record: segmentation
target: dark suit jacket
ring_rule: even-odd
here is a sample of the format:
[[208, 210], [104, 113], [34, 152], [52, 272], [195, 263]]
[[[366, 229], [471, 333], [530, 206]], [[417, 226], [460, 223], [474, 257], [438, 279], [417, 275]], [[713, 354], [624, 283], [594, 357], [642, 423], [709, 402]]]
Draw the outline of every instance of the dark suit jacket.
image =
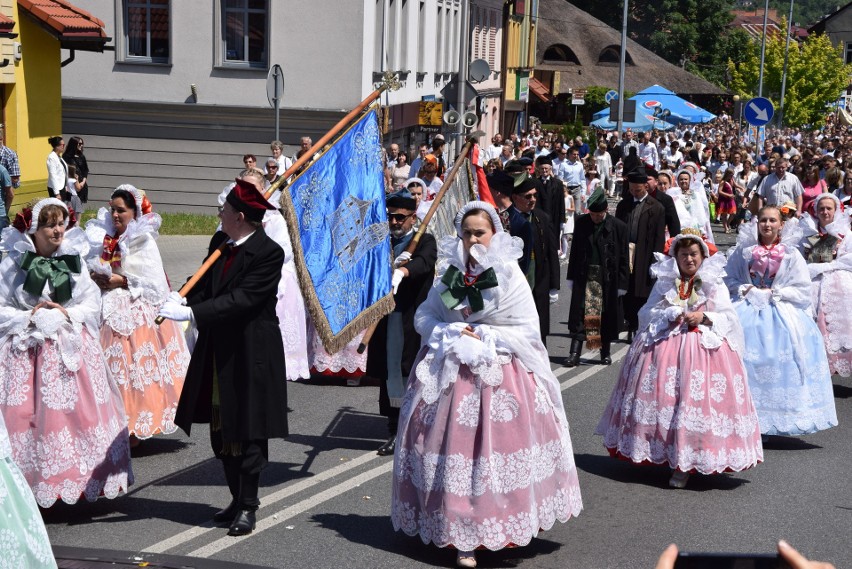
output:
[[[639, 220], [638, 233], [634, 255], [634, 267], [629, 282], [628, 291], [636, 297], [647, 298], [650, 294], [654, 281], [649, 270], [651, 265], [654, 261], [654, 252], [662, 252], [665, 244], [665, 211], [662, 205], [652, 197], [647, 196], [646, 200], [648, 204], [644, 209]], [[628, 194], [616, 207], [616, 217], [627, 225], [629, 238], [629, 217], [636, 205], [633, 196]]]
[[[428, 233], [424, 233], [406, 266], [410, 274], [402, 280], [394, 296], [395, 312], [402, 312], [403, 340], [401, 367], [403, 377], [408, 378], [420, 348], [421, 338], [414, 328], [414, 316], [417, 308], [426, 298], [433, 283], [435, 267], [437, 259], [437, 246], [435, 238]], [[391, 410], [385, 381], [387, 377], [387, 317], [383, 317], [379, 322], [370, 342], [367, 361], [367, 375], [379, 379], [380, 389], [380, 414], [387, 416]]]
[[547, 215], [538, 209], [534, 209], [528, 221], [515, 207], [511, 206], [508, 211], [510, 216], [510, 234], [521, 238], [524, 242], [524, 254], [519, 261], [522, 271], [526, 275], [534, 252], [535, 266], [535, 282], [532, 291], [539, 318], [542, 339], [543, 343], [550, 330], [550, 317], [549, 290], [560, 288], [560, 269], [556, 241], [550, 228], [550, 220]]
[[[285, 437], [288, 433], [285, 363], [283, 345], [276, 311], [277, 289], [284, 260], [284, 251], [259, 228], [237, 251], [226, 274], [222, 270], [228, 256], [222, 254], [187, 297], [187, 304], [192, 308], [199, 335], [193, 352], [178, 406], [175, 422], [189, 435], [192, 423], [209, 423], [212, 416], [212, 388], [214, 365], [218, 383], [223, 440], [230, 442]], [[229, 237], [219, 231], [211, 239], [208, 255]]]
[[[607, 342], [617, 338], [623, 318], [618, 293], [618, 289], [627, 290], [629, 275], [628, 246], [627, 226], [617, 218], [607, 215], [597, 242], [603, 279], [602, 335]], [[586, 285], [588, 281], [590, 260], [592, 252], [595, 225], [588, 214], [583, 214], [576, 219], [567, 272], [567, 280], [573, 281], [568, 321], [569, 331], [573, 333], [584, 332], [584, 315]]]
[[561, 232], [561, 226], [565, 219], [565, 210], [564, 187], [563, 182], [554, 176], [550, 176], [546, 184], [540, 177], [535, 180], [538, 192], [537, 209], [541, 210], [550, 218], [550, 222], [549, 226], [555, 237], [558, 244]]
[[655, 199], [663, 206], [665, 213], [665, 224], [668, 231], [669, 237], [675, 237], [680, 233], [681, 229], [680, 221], [674, 203], [673, 198], [661, 190], [658, 190], [651, 196]]

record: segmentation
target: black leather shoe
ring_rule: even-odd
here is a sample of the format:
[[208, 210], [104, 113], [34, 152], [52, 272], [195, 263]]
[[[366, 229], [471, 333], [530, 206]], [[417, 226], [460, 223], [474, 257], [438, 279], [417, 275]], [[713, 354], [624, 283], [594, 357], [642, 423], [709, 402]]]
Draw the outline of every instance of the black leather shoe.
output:
[[378, 456], [389, 456], [394, 454], [395, 448], [396, 436], [391, 436], [377, 451]]
[[601, 360], [600, 360], [602, 365], [607, 365], [607, 366], [612, 364], [612, 360], [610, 355], [608, 354], [601, 354]]
[[230, 524], [234, 519], [239, 511], [238, 504], [236, 499], [232, 499], [230, 503], [226, 508], [215, 513], [212, 520], [217, 523], [225, 523]]
[[564, 365], [567, 367], [575, 367], [580, 365], [580, 353], [571, 353], [565, 360]]
[[228, 534], [230, 536], [242, 536], [251, 534], [255, 528], [256, 522], [256, 512], [252, 510], [239, 510], [229, 529]]

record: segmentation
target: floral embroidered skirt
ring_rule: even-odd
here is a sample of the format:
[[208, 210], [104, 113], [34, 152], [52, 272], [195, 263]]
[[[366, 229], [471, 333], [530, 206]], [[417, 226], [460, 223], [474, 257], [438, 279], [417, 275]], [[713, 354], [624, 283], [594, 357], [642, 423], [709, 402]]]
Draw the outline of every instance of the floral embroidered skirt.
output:
[[604, 444], [611, 454], [639, 463], [664, 464], [675, 470], [707, 474], [745, 470], [764, 460], [757, 415], [749, 390], [741, 358], [725, 343], [712, 350], [702, 347], [700, 331], [674, 335], [646, 346], [646, 332], [642, 332], [636, 339], [628, 352], [609, 402], [596, 430], [596, 434], [604, 436]]
[[[745, 341], [744, 363], [747, 371], [748, 381], [759, 417], [761, 432], [768, 435], [798, 435], [812, 433], [838, 425], [831, 379], [823, 338], [815, 322], [807, 313], [788, 304], [773, 304], [759, 309], [745, 301], [734, 304], [742, 325]], [[794, 349], [793, 338], [798, 338], [802, 353]]]
[[159, 326], [154, 323], [158, 308], [140, 299], [130, 300], [128, 295], [127, 306], [122, 309], [128, 319], [115, 326], [126, 333], [117, 332], [109, 323], [116, 321], [108, 318], [101, 329], [100, 338], [110, 376], [121, 392], [128, 420], [129, 433], [141, 439], [146, 439], [160, 433], [171, 434], [177, 430], [174, 420], [190, 357], [183, 332], [178, 323], [167, 319]]
[[434, 403], [428, 404], [422, 399], [423, 385], [413, 371], [401, 410], [395, 458], [391, 518], [395, 529], [441, 547], [451, 546], [467, 552], [481, 546], [495, 551], [513, 544], [526, 545], [542, 530], [550, 529], [556, 521], [564, 522], [581, 512], [582, 503], [568, 427], [558, 420], [547, 398], [532, 375], [517, 359], [506, 356], [506, 361], [498, 370], [502, 370], [502, 381], [485, 384], [464, 365], [460, 367], [457, 379], [446, 388]]
[[847, 297], [852, 288], [852, 272], [844, 270], [834, 270], [823, 274], [812, 282], [812, 297], [814, 309], [817, 316], [816, 320], [824, 341], [831, 373], [846, 377], [852, 376], [852, 314], [847, 305]]
[[14, 462], [10, 457], [0, 458], [0, 510], [3, 514], [0, 518], [0, 556], [3, 567], [17, 567], [31, 569], [51, 569], [57, 567], [53, 554], [46, 529], [29, 485]]
[[72, 505], [83, 496], [92, 502], [102, 495], [113, 499], [133, 482], [128, 441], [127, 421], [120, 392], [108, 376], [100, 344], [84, 327], [79, 335], [61, 331], [60, 342], [48, 339], [38, 346], [22, 350], [15, 347], [9, 336], [0, 345], [0, 406], [9, 434], [13, 458], [23, 473], [41, 507], [48, 508], [59, 498]]

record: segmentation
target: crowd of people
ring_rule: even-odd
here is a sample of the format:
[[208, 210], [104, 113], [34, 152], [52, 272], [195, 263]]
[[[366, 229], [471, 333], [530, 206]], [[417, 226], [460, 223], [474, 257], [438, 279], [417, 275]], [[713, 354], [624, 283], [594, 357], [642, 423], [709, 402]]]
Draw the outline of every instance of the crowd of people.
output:
[[[386, 201], [392, 257], [387, 260], [396, 308], [379, 322], [366, 353], [359, 352], [360, 335], [335, 355], [323, 350], [300, 293], [291, 238], [281, 213], [281, 190], [265, 195], [313, 146], [306, 136], [291, 159], [278, 140], [260, 169], [256, 155], [243, 155], [244, 170], [218, 197], [220, 226], [208, 249], [210, 268], [187, 296], [171, 291], [156, 243], [161, 222], [145, 192], [127, 184], [117, 187], [95, 218], [79, 228], [74, 207], [85, 200], [87, 169], [79, 138], [70, 154], [60, 137], [51, 138], [49, 196], [24, 206], [0, 238], [0, 459], [0, 478], [15, 494], [14, 510], [21, 519], [38, 519], [35, 508], [120, 495], [134, 482], [129, 449], [150, 437], [209, 423], [212, 452], [222, 465], [231, 500], [213, 519], [237, 537], [255, 530], [261, 472], [269, 461], [268, 440], [288, 435], [286, 382], [324, 373], [356, 379], [365, 374], [379, 379], [379, 412], [388, 418], [389, 438], [377, 451], [394, 457], [390, 521], [395, 529], [441, 547], [455, 546], [458, 566], [476, 567], [476, 550], [526, 545], [541, 532], [579, 515], [583, 506], [562, 394], [546, 349], [551, 313], [563, 286], [572, 294], [567, 316], [571, 342], [564, 366], [582, 366], [582, 347], [599, 352], [601, 365], [612, 365], [611, 345], [625, 334], [630, 347], [596, 430], [610, 454], [632, 462], [667, 465], [671, 488], [685, 488], [691, 476], [741, 471], [761, 464], [766, 436], [802, 436], [837, 426], [831, 375], [852, 376], [852, 321], [841, 300], [852, 280], [849, 204], [852, 182], [841, 168], [847, 155], [846, 134], [831, 125], [819, 133], [771, 132], [761, 152], [722, 118], [714, 124], [669, 132], [600, 136], [593, 151], [581, 136], [568, 143], [539, 129], [505, 141], [498, 135], [480, 153], [491, 199], [462, 206], [455, 219], [456, 236], [411, 240], [452, 161], [439, 134], [411, 160], [395, 143], [386, 150]], [[20, 551], [35, 566], [52, 566], [43, 526], [29, 522], [15, 529]], [[739, 231], [735, 247], [719, 252], [711, 224], [718, 221], [724, 233]]]

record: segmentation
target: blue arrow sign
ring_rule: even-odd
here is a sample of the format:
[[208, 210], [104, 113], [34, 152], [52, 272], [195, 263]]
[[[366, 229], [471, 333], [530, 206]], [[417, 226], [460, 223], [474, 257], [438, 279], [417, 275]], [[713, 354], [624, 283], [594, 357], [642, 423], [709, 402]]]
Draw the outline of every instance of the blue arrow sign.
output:
[[605, 103], [609, 103], [613, 100], [619, 99], [618, 98], [618, 92], [614, 90], [609, 90], [605, 95]]
[[768, 123], [772, 118], [774, 114], [774, 107], [769, 99], [761, 97], [757, 97], [748, 101], [743, 109], [744, 117], [748, 123], [754, 126], [762, 126]]

